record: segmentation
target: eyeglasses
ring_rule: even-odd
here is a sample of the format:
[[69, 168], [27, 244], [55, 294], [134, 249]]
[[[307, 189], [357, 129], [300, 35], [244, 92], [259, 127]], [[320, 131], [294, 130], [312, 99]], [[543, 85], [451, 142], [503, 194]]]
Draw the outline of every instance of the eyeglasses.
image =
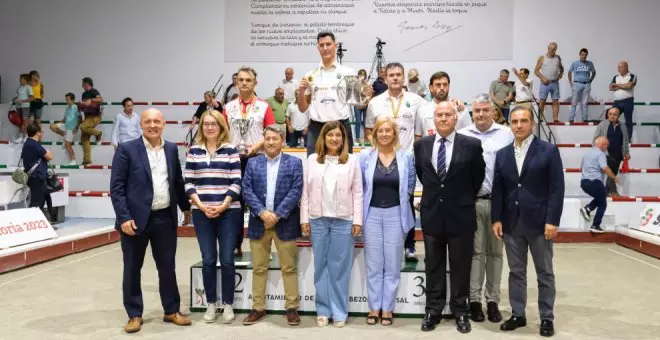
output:
[[204, 123], [202, 124], [204, 128], [212, 128], [214, 129], [219, 127], [219, 124], [217, 123]]

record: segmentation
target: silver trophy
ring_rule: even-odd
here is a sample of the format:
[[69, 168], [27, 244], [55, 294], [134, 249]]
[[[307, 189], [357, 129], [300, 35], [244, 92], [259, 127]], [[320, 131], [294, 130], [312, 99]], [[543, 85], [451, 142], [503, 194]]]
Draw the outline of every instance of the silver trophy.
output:
[[238, 126], [238, 129], [241, 135], [241, 139], [238, 145], [237, 146], [237, 151], [242, 154], [247, 152], [247, 146], [245, 142], [246, 135], [251, 125], [252, 121], [253, 120], [243, 119], [239, 119], [235, 121]]
[[337, 94], [340, 102], [349, 105], [362, 105], [368, 100], [367, 95], [366, 83], [361, 80], [358, 76], [350, 75], [343, 77], [340, 81], [337, 87]]

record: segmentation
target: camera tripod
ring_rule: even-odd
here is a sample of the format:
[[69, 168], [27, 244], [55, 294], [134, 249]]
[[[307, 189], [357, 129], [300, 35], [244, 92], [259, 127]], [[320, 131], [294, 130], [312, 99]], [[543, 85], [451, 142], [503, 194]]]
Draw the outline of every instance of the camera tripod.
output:
[[[383, 52], [383, 45], [386, 45], [386, 42], [384, 42], [379, 38], [377, 38], [376, 49], [376, 54], [372, 62], [371, 68], [368, 74], [369, 81], [377, 79], [380, 69], [386, 65], [386, 63]], [[375, 71], [376, 75], [374, 78], [374, 72]]]
[[347, 50], [343, 48], [343, 46], [342, 42], [339, 42], [338, 45], [336, 55], [337, 53], [337, 57], [339, 64], [342, 64], [342, 61], [344, 54]]

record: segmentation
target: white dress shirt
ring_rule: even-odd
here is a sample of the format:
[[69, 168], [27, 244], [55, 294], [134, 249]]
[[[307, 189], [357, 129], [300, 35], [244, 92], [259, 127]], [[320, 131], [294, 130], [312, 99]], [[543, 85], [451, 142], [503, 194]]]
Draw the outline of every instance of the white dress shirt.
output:
[[164, 141], [162, 138], [159, 146], [154, 148], [143, 136], [144, 145], [145, 144], [151, 171], [153, 188], [153, 198], [151, 207], [152, 211], [164, 209], [170, 207], [170, 201], [168, 175], [167, 162], [164, 150]]
[[493, 122], [490, 128], [486, 131], [482, 132], [473, 124], [458, 131], [461, 134], [479, 139], [482, 142], [483, 156], [486, 165], [485, 177], [477, 196], [491, 195], [492, 189], [494, 173], [494, 167], [496, 158], [496, 154], [498, 150], [511, 144], [514, 140], [514, 135], [510, 128]]
[[[448, 174], [449, 167], [451, 162], [453, 151], [454, 141], [456, 133], [454, 130], [451, 134], [446, 137], [445, 146], [445, 165], [446, 171]], [[437, 173], [438, 171], [437, 166], [437, 162], [439, 150], [441, 144], [441, 140], [442, 136], [436, 134], [434, 143], [432, 151], [432, 155], [431, 160], [433, 167]]]
[[534, 136], [533, 134], [532, 134], [522, 141], [521, 145], [519, 146], [514, 141], [514, 151], [516, 163], [519, 175], [520, 177], [524, 161]]
[[284, 91], [284, 98], [290, 103], [294, 103], [296, 100], [295, 92], [296, 93], [298, 87], [298, 83], [294, 80], [289, 80], [283, 79], [280, 85], [280, 86]]

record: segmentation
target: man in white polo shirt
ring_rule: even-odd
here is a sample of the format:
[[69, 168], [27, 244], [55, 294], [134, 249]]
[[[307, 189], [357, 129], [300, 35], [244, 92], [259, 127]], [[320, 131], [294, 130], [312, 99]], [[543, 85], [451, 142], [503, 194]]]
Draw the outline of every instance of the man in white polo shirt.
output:
[[299, 93], [298, 106], [301, 112], [309, 111], [309, 122], [307, 138], [307, 155], [314, 153], [316, 142], [322, 126], [328, 121], [339, 121], [345, 126], [348, 136], [349, 147], [348, 152], [352, 153], [353, 140], [352, 131], [349, 120], [352, 109], [350, 105], [340, 102], [337, 92], [337, 87], [345, 76], [357, 74], [354, 70], [337, 63], [336, 56], [336, 45], [334, 33], [329, 32], [320, 32], [317, 36], [317, 45], [322, 61], [318, 67], [306, 73], [302, 79], [298, 89]]
[[618, 108], [623, 114], [624, 120], [630, 141], [632, 140], [633, 130], [634, 91], [637, 81], [637, 77], [633, 74], [629, 72], [627, 61], [621, 61], [617, 67], [619, 74], [613, 77], [609, 89], [613, 92], [614, 106]]
[[296, 99], [296, 92], [298, 88], [297, 81], [293, 80], [294, 74], [294, 69], [288, 66], [285, 70], [285, 77], [279, 87], [284, 90], [284, 99], [286, 99], [288, 103], [294, 103]]
[[472, 124], [472, 120], [463, 103], [463, 102], [457, 99], [452, 99], [449, 97], [450, 83], [450, 77], [446, 72], [440, 71], [433, 74], [430, 79], [429, 89], [433, 98], [432, 102], [427, 102], [420, 110], [420, 121], [419, 130], [416, 131], [416, 135], [420, 137], [427, 135], [434, 135], [436, 131], [434, 120], [436, 106], [440, 103], [446, 101], [451, 101], [456, 107], [458, 111], [456, 130], [457, 131]]
[[513, 143], [514, 135], [510, 128], [493, 122], [497, 106], [488, 94], [480, 94], [472, 102], [472, 115], [474, 123], [458, 131], [458, 133], [481, 140], [484, 160], [486, 164], [485, 178], [477, 195], [476, 207], [477, 229], [474, 236], [474, 250], [470, 278], [470, 287], [469, 306], [471, 319], [476, 322], [483, 322], [485, 318], [482, 307], [482, 292], [485, 278], [486, 282], [484, 295], [487, 305], [488, 321], [495, 323], [500, 322], [502, 318], [499, 308], [501, 275], [503, 266], [503, 242], [497, 239], [492, 231], [491, 208], [491, 195], [493, 183], [494, 167], [497, 151]]
[[[388, 89], [383, 93], [371, 99], [368, 106], [365, 121], [365, 137], [373, 144], [371, 133], [376, 121], [379, 116], [388, 116], [393, 117], [397, 124], [399, 131], [399, 140], [401, 149], [413, 153], [413, 144], [416, 139], [415, 132], [421, 130], [420, 126], [421, 122], [419, 111], [427, 102], [421, 97], [415, 93], [403, 90], [405, 69], [401, 63], [390, 63], [385, 68], [385, 79]], [[416, 260], [415, 253], [415, 243], [414, 239], [415, 231], [413, 227], [409, 232], [404, 243], [405, 252], [405, 257], [407, 261]], [[414, 209], [413, 196], [410, 200], [411, 209]]]

